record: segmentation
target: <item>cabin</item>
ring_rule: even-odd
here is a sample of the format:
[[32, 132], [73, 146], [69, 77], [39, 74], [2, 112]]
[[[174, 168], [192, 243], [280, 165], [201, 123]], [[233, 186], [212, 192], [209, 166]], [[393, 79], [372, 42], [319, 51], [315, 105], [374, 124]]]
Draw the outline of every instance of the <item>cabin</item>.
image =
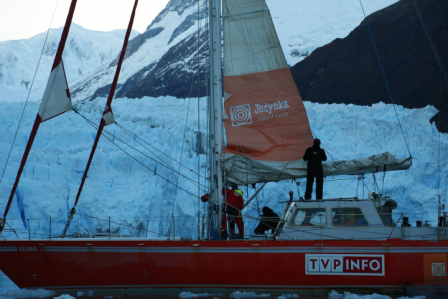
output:
[[[402, 216], [395, 222], [392, 217], [392, 211], [398, 207], [396, 201], [387, 197], [382, 200], [374, 194], [367, 199], [348, 198], [316, 200], [306, 200], [292, 201], [283, 214], [286, 215], [277, 229], [277, 233], [271, 236], [279, 240], [383, 240], [392, 239], [415, 240], [430, 240], [447, 239], [446, 226], [431, 227], [427, 224], [422, 225], [422, 221], [417, 221], [415, 226], [410, 225], [407, 217]], [[264, 238], [258, 235], [252, 238]], [[265, 238], [271, 238], [268, 234]]]

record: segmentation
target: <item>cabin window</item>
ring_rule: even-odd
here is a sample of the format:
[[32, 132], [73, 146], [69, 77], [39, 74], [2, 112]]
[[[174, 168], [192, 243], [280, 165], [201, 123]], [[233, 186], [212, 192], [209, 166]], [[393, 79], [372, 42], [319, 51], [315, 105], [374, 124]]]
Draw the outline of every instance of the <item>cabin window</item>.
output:
[[325, 209], [323, 208], [298, 208], [294, 213], [293, 218], [292, 216], [291, 223], [292, 225], [309, 226], [325, 226], [326, 224], [326, 216]]
[[360, 208], [333, 208], [332, 210], [332, 214], [333, 220], [332, 222], [333, 226], [365, 226], [369, 225], [365, 217]]

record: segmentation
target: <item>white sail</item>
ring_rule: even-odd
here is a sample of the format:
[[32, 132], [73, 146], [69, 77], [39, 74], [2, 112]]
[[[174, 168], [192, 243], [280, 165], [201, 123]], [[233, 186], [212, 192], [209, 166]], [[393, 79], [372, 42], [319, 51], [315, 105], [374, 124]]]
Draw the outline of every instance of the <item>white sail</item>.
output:
[[[226, 180], [233, 180], [240, 184], [264, 181], [276, 181], [287, 178], [280, 174], [286, 165], [299, 163], [307, 147], [312, 146], [312, 136], [304, 105], [293, 79], [282, 50], [267, 6], [264, 0], [224, 0], [223, 5], [224, 65], [224, 90], [227, 96], [224, 103], [225, 113], [224, 123], [226, 131], [227, 144], [224, 150], [224, 165]], [[241, 178], [241, 176], [258, 178], [263, 180]]]
[[66, 78], [64, 66], [61, 59], [60, 62], [51, 72], [38, 113], [42, 120], [43, 121], [47, 120], [63, 113], [67, 111], [72, 110], [72, 107], [69, 90]]

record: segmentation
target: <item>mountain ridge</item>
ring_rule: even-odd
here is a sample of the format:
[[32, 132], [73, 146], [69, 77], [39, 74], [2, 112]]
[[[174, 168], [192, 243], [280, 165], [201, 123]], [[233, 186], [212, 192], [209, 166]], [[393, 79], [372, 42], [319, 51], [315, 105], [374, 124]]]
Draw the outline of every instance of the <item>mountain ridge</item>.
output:
[[[13, 101], [18, 99], [25, 100], [33, 81], [33, 89], [30, 95], [32, 100], [39, 100], [43, 94], [54, 58], [62, 31], [63, 27], [55, 29], [50, 29], [47, 37], [47, 32], [41, 33], [31, 38], [27, 39], [0, 42], [0, 100]], [[80, 77], [96, 71], [100, 67], [109, 63], [117, 56], [122, 46], [125, 30], [115, 30], [107, 32], [88, 30], [77, 24], [72, 24], [70, 30], [66, 47], [63, 56], [68, 82], [71, 83]], [[137, 36], [137, 32], [133, 30], [131, 37]], [[41, 51], [42, 55], [39, 67], [37, 67]]]
[[[154, 58], [149, 58], [145, 64], [135, 70], [133, 74], [127, 75], [120, 79], [117, 96], [136, 98], [147, 96], [173, 96], [181, 98], [196, 96], [204, 96], [206, 92], [206, 65], [208, 48], [206, 23], [207, 7], [196, 0], [191, 0], [187, 3], [177, 0], [171, 0], [167, 6], [151, 24], [143, 35], [148, 34], [148, 39], [137, 37], [140, 48], [145, 43], [153, 43], [156, 54]], [[268, 1], [276, 27], [280, 28], [279, 34], [286, 58], [290, 65], [303, 59], [317, 47], [326, 43], [338, 36], [346, 36], [362, 19], [358, 8], [343, 2], [338, 2], [322, 0], [311, 5], [302, 1], [294, 1], [283, 0], [279, 1]], [[104, 77], [104, 69], [102, 74], [98, 74], [74, 86], [72, 93], [77, 97], [85, 99], [93, 99], [98, 96], [105, 96], [109, 83], [105, 84], [94, 92], [90, 91], [88, 95], [84, 90], [89, 81], [95, 81], [99, 77]], [[365, 10], [374, 11], [396, 1], [367, 1]], [[345, 23], [334, 19], [334, 10], [340, 10], [348, 15], [344, 18]], [[135, 59], [131, 56], [140, 54], [133, 50], [132, 54], [127, 54], [128, 63], [143, 62], [142, 58]], [[173, 12], [176, 18], [181, 15], [182, 19], [177, 21], [177, 27], [169, 29], [170, 25], [174, 24]], [[316, 22], [315, 17], [323, 18], [331, 23], [322, 27], [320, 20]], [[291, 30], [291, 25], [297, 25], [302, 31]], [[157, 29], [157, 34], [149, 35]], [[170, 33], [162, 37], [164, 31]], [[315, 37], [317, 29], [319, 38]], [[97, 84], [103, 84], [98, 79]], [[146, 44], [147, 49], [152, 47]], [[136, 42], [131, 41], [132, 46]], [[158, 53], [165, 47], [162, 53]], [[198, 45], [198, 36], [200, 41]]]

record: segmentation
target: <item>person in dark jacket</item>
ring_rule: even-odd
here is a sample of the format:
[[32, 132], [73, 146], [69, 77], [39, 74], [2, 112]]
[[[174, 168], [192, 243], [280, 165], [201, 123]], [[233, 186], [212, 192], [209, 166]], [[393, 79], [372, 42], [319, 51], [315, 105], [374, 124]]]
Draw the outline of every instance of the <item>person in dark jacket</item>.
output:
[[313, 146], [308, 148], [305, 153], [303, 159], [308, 162], [307, 175], [307, 180], [305, 194], [305, 200], [310, 200], [313, 189], [314, 178], [316, 178], [316, 199], [321, 200], [323, 196], [323, 172], [322, 161], [326, 161], [327, 157], [325, 152], [320, 146], [320, 140], [316, 138], [314, 142]]
[[265, 231], [270, 230], [274, 231], [276, 228], [280, 219], [280, 217], [273, 210], [266, 206], [262, 209], [263, 213], [261, 216], [260, 222], [253, 232], [256, 234], [264, 234]]

